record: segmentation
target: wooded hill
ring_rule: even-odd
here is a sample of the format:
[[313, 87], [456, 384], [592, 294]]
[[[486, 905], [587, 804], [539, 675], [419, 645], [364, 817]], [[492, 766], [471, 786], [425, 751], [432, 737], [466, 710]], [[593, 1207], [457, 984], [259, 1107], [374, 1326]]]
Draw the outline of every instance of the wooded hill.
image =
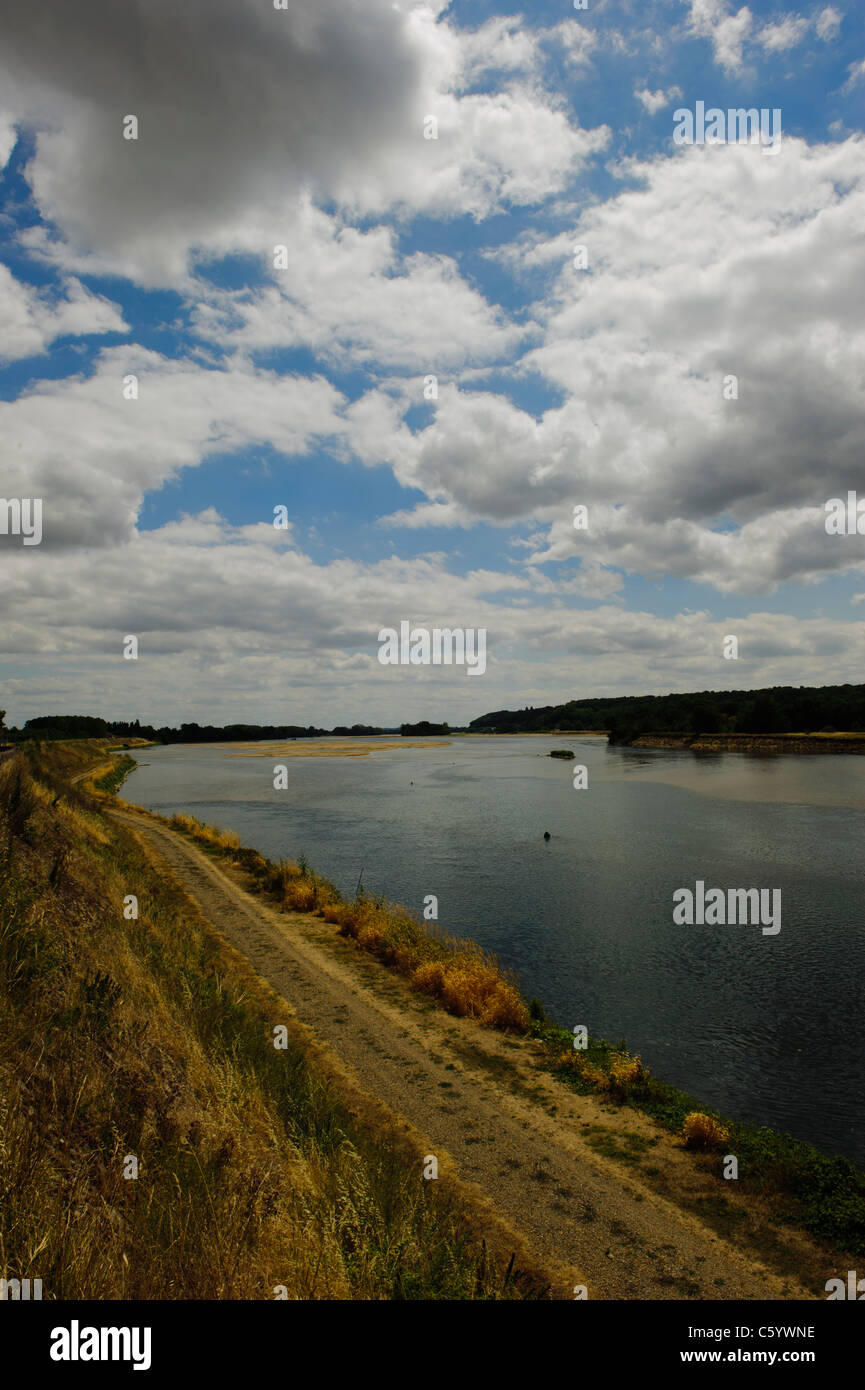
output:
[[557, 705], [491, 712], [470, 721], [470, 733], [495, 733], [551, 732], [555, 730], [587, 730], [609, 731], [611, 742], [628, 742], [643, 734], [707, 734], [730, 733], [763, 734], [797, 732], [865, 732], [865, 684], [823, 687], [774, 687], [749, 691], [705, 691], [693, 693], [581, 699]]

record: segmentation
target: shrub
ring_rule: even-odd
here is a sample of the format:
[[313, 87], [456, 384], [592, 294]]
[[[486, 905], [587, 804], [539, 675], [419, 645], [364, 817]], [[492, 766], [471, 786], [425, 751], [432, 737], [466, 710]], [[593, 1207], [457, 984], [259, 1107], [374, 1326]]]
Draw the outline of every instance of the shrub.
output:
[[707, 1150], [718, 1148], [727, 1144], [730, 1136], [727, 1128], [711, 1115], [696, 1111], [688, 1114], [683, 1122], [682, 1136], [686, 1147]]
[[645, 1086], [650, 1072], [643, 1065], [640, 1057], [622, 1053], [614, 1055], [610, 1065], [609, 1090], [620, 1099], [625, 1099], [631, 1090]]
[[413, 987], [419, 991], [435, 996], [441, 996], [444, 982], [444, 967], [441, 961], [433, 960], [425, 963], [416, 968], [412, 974], [411, 981]]
[[315, 884], [307, 880], [298, 880], [289, 883], [286, 889], [284, 900], [286, 906], [298, 912], [310, 912], [316, 905], [316, 891]]

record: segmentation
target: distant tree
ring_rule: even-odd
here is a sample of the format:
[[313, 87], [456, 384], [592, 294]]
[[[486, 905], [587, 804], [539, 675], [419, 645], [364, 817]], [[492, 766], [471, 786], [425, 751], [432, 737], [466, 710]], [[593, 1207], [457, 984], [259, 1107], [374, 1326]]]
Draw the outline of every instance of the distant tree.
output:
[[753, 734], [766, 734], [781, 731], [786, 723], [776, 701], [771, 694], [759, 693], [740, 718], [738, 727], [740, 731]]
[[695, 721], [698, 733], [707, 734], [714, 734], [721, 731], [723, 722], [721, 712], [713, 705], [709, 705], [699, 711]]

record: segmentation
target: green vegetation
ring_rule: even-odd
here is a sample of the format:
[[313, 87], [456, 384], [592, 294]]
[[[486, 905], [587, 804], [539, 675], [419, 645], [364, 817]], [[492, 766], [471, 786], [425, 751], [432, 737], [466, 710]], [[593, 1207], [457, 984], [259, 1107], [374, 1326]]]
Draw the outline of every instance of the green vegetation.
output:
[[109, 721], [99, 717], [79, 715], [49, 715], [28, 719], [21, 730], [10, 731], [10, 737], [19, 742], [32, 741], [64, 741], [76, 739], [122, 738], [164, 743], [210, 743], [292, 738], [320, 737], [328, 732], [313, 726], [232, 724], [225, 727], [184, 723], [179, 728], [142, 726], [139, 721]]
[[585, 1050], [574, 1049], [574, 1036], [548, 1019], [541, 1005], [534, 999], [530, 1005], [535, 1036], [542, 1042], [548, 1065], [555, 1075], [582, 1094], [599, 1093], [620, 1104], [627, 1103], [644, 1112], [693, 1147], [711, 1149], [723, 1144], [725, 1152], [736, 1155], [739, 1164], [738, 1193], [754, 1192], [768, 1201], [777, 1219], [796, 1225], [856, 1256], [865, 1255], [865, 1174], [848, 1158], [825, 1155], [811, 1145], [782, 1132], [749, 1122], [738, 1122], [704, 1110], [696, 1099], [657, 1078], [628, 1049], [624, 1039], [616, 1045], [590, 1035]]
[[[830, 735], [865, 733], [865, 684], [823, 687], [775, 687], [755, 690], [707, 691], [661, 695], [586, 698], [543, 707], [496, 711], [476, 717], [468, 727], [467, 733], [550, 733], [555, 731], [608, 733], [612, 743], [629, 743], [645, 734], [678, 736], [819, 734]], [[29, 719], [21, 730], [8, 730], [11, 741], [87, 739], [114, 737], [168, 743], [204, 743], [327, 737], [329, 731], [313, 726], [232, 724], [223, 727], [184, 722], [178, 728], [141, 725], [139, 721], [110, 721], [92, 716], [58, 715]], [[457, 732], [447, 724], [425, 720], [402, 723], [398, 732], [404, 736], [450, 736]], [[375, 736], [397, 730], [361, 724], [336, 726], [332, 733], [341, 736]]]
[[[0, 767], [0, 1278], [40, 1278], [46, 1298], [270, 1298], [283, 1285], [289, 1298], [411, 1299], [536, 1297], [547, 1292], [539, 1274], [520, 1268], [481, 1238], [485, 1223], [454, 1183], [426, 1183], [413, 1141], [358, 1108], [358, 1096], [327, 1065], [281, 1003], [209, 929], [143, 854], [134, 838], [102, 815], [99, 802], [68, 779], [104, 751], [82, 744], [39, 751]], [[129, 893], [138, 898], [138, 919], [126, 921], [122, 906]], [[273, 1047], [273, 1025], [286, 1024], [288, 1046]]]
[[360, 736], [378, 736], [388, 732], [382, 728], [363, 724], [355, 724], [350, 727], [344, 726], [335, 726], [332, 732], [334, 736], [347, 736], [351, 737]]
[[612, 742], [627, 743], [643, 734], [706, 734], [833, 733], [837, 730], [865, 733], [865, 685], [846, 685], [815, 688], [776, 687], [752, 691], [710, 691], [652, 696], [608, 697], [569, 701], [565, 704], [514, 711], [502, 710], [484, 715], [472, 721], [469, 728], [472, 733], [498, 733], [551, 732], [557, 730], [608, 731]]
[[93, 787], [110, 795], [116, 794], [128, 775], [138, 764], [134, 758], [126, 756], [121, 758], [104, 774], [93, 781]]

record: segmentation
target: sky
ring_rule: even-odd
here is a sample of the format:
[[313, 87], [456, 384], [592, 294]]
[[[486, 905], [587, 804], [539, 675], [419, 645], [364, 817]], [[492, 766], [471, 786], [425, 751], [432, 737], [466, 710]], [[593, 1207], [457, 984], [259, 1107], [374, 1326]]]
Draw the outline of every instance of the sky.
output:
[[[0, 498], [41, 501], [41, 540], [29, 545], [0, 506], [0, 702], [12, 723], [59, 711], [152, 722], [394, 723], [424, 718], [462, 724], [486, 711], [596, 696], [865, 680], [865, 535], [826, 531], [826, 501], [865, 493], [865, 14], [858, 5], [676, 0], [505, 5], [374, 0], [76, 0], [5, 0], [0, 62]], [[379, 633], [401, 624], [486, 632], [486, 667], [381, 664]], [[724, 115], [711, 140], [681, 143], [676, 136], [701, 104]], [[728, 110], [765, 110], [764, 135], [748, 140]]]

